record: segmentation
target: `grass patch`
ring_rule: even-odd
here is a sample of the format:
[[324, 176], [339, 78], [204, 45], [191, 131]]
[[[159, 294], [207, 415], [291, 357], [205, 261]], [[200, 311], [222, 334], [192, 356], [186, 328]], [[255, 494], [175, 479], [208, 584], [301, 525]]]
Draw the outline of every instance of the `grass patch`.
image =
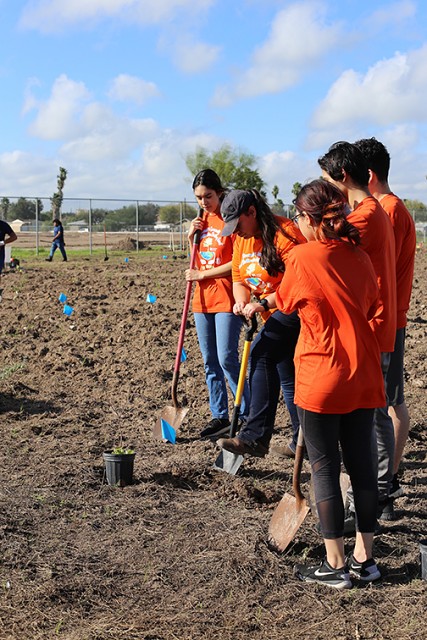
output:
[[3, 367], [0, 371], [0, 380], [5, 380], [12, 376], [15, 372], [19, 370], [24, 368], [25, 365], [22, 363], [18, 363], [20, 364], [9, 365], [11, 366]]

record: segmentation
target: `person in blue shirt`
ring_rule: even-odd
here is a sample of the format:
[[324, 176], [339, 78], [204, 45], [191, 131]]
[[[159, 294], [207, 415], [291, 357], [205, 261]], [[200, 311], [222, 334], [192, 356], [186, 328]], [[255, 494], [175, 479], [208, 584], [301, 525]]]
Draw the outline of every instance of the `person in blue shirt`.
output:
[[53, 231], [53, 235], [54, 235], [51, 247], [49, 256], [45, 261], [52, 261], [55, 251], [59, 248], [63, 258], [63, 262], [67, 261], [67, 257], [65, 249], [64, 234], [64, 230], [61, 222], [57, 217], [53, 221], [54, 226]]
[[5, 245], [14, 242], [17, 238], [15, 233], [7, 222], [0, 220], [0, 302], [1, 302], [3, 290], [1, 287], [1, 274], [4, 267], [5, 257]]

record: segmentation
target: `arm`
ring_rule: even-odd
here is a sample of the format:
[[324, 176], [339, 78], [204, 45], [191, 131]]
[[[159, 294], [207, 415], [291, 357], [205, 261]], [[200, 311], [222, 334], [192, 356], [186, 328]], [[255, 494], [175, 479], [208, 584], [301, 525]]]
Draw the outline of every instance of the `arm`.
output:
[[255, 313], [263, 312], [268, 310], [276, 308], [276, 294], [275, 292], [262, 299], [263, 303], [257, 302], [247, 303], [243, 310], [242, 314], [248, 319], [252, 318]]
[[12, 231], [9, 235], [8, 233], [8, 237], [4, 239], [3, 243], [4, 245], [7, 244], [11, 243], [17, 240], [17, 235]]
[[227, 276], [231, 274], [231, 269], [232, 263], [230, 260], [229, 262], [214, 268], [208, 270], [188, 269], [186, 270], [185, 275], [187, 281], [198, 281], [207, 279], [211, 278], [215, 278]]
[[188, 233], [188, 240], [190, 245], [190, 249], [192, 247], [193, 243], [194, 236], [197, 230], [203, 231], [204, 222], [203, 217], [199, 216], [198, 217], [192, 220], [190, 226]]
[[233, 282], [233, 294], [235, 302], [233, 309], [233, 313], [236, 315], [242, 315], [243, 311], [246, 306], [250, 301], [250, 292], [248, 288], [241, 282]]

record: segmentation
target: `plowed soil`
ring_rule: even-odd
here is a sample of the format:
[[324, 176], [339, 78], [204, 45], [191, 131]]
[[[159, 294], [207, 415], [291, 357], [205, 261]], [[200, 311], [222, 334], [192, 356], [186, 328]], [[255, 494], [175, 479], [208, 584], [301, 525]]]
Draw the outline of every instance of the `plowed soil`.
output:
[[[21, 262], [22, 271], [5, 273], [3, 301], [0, 306], [0, 389], [2, 442], [0, 457], [0, 638], [18, 640], [61, 638], [68, 640], [248, 640], [327, 640], [412, 640], [426, 638], [426, 582], [420, 579], [420, 539], [427, 537], [426, 385], [427, 319], [426, 297], [427, 253], [418, 251], [413, 296], [407, 332], [406, 393], [412, 424], [401, 470], [401, 483], [406, 494], [395, 503], [398, 520], [383, 525], [375, 540], [375, 554], [384, 576], [379, 583], [341, 592], [299, 582], [293, 576], [293, 563], [306, 559], [318, 561], [324, 554], [314, 515], [310, 512], [287, 553], [278, 555], [266, 542], [271, 512], [284, 493], [291, 491], [292, 461], [269, 455], [263, 459], [247, 458], [236, 477], [212, 469], [218, 452], [212, 443], [199, 441], [198, 434], [210, 416], [202, 363], [191, 312], [188, 319], [185, 342], [188, 358], [181, 366], [178, 393], [180, 402], [190, 408], [174, 445], [153, 439], [152, 429], [163, 408], [170, 404], [170, 390], [185, 290], [183, 274], [187, 261], [152, 252], [124, 257], [72, 258], [65, 265], [57, 254], [52, 264], [36, 258]], [[123, 442], [136, 448], [134, 484], [123, 488], [109, 486], [105, 480], [102, 452]], [[291, 427], [282, 401], [278, 415], [274, 445], [287, 442]], [[303, 463], [303, 492], [309, 495], [310, 473], [307, 461]], [[66, 317], [57, 296], [64, 293], [74, 312]], [[346, 538], [346, 550], [352, 550], [353, 538]], [[148, 293], [158, 297], [153, 304], [146, 301]]]

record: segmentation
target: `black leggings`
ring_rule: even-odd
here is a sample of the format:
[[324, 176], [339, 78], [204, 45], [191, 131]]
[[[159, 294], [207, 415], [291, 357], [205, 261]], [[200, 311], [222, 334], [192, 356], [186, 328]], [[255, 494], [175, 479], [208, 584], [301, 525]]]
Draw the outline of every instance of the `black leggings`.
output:
[[374, 532], [376, 521], [376, 513], [378, 497], [377, 472], [375, 465], [373, 430], [373, 409], [359, 409], [347, 414], [321, 414], [298, 408], [298, 412], [311, 467], [316, 502], [323, 538], [328, 539], [342, 538], [344, 521], [344, 508], [339, 480], [341, 463], [339, 444], [341, 444], [343, 462], [350, 477], [353, 491], [358, 530], [363, 533]]

